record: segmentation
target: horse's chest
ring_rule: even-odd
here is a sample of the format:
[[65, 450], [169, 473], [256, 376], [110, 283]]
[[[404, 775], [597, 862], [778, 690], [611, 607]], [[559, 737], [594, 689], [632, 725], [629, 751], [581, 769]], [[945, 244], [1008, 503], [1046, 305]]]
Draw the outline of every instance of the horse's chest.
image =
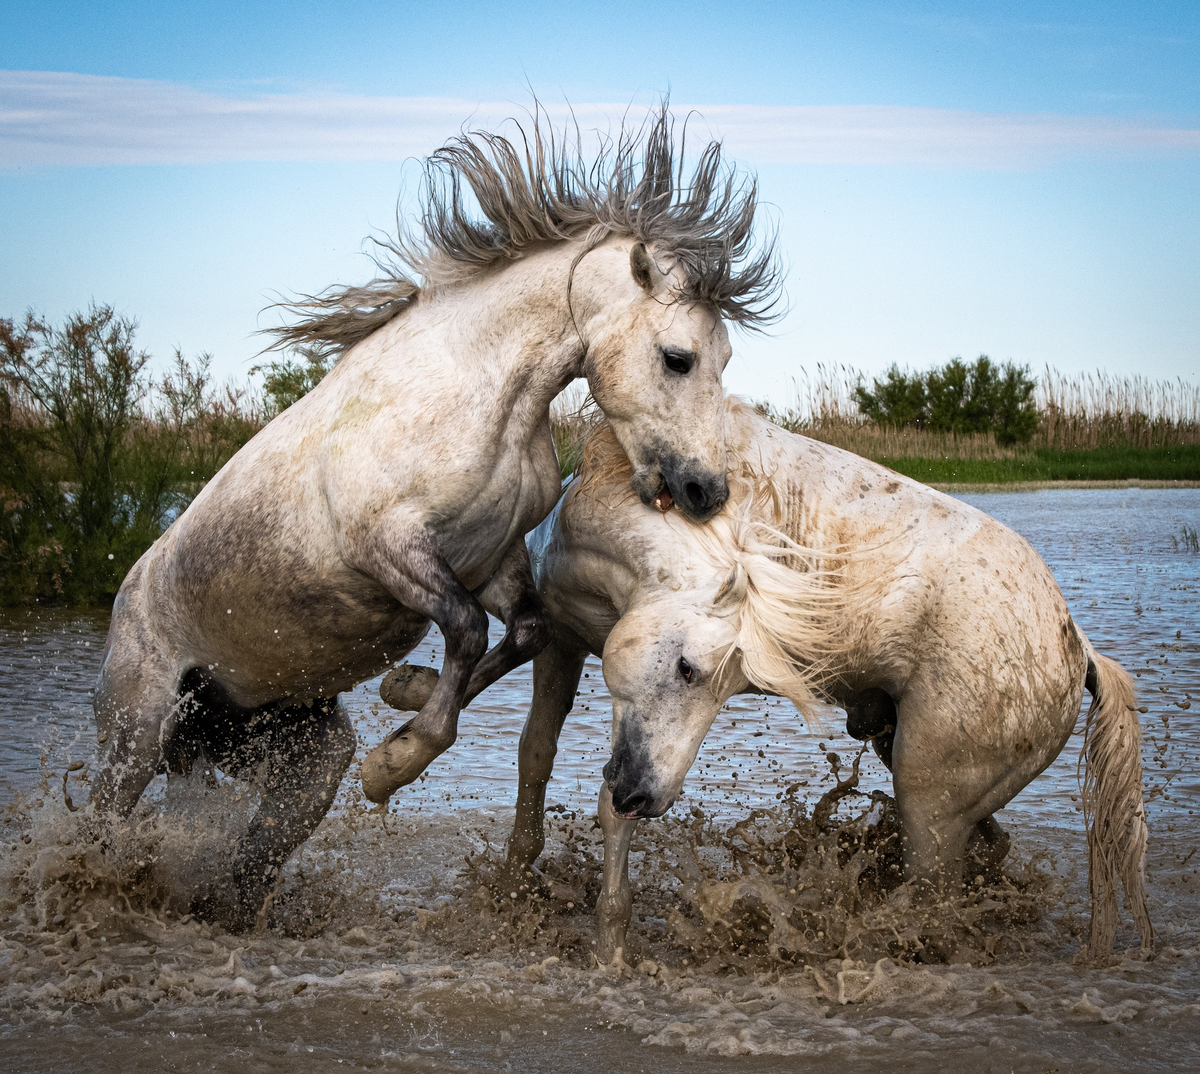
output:
[[474, 589], [483, 584], [496, 570], [508, 549], [545, 518], [554, 505], [559, 490], [555, 473], [549, 480], [522, 467], [512, 467], [486, 484], [465, 508], [452, 526], [446, 526], [439, 535], [440, 550], [466, 588]]

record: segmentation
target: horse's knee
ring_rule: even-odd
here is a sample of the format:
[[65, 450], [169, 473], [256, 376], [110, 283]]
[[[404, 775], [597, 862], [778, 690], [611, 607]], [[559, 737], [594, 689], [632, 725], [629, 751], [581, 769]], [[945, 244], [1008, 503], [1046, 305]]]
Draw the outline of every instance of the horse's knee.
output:
[[93, 701], [101, 759], [91, 796], [93, 811], [126, 816], [132, 811], [145, 788], [162, 767], [164, 756], [163, 746], [171, 737], [176, 705], [174, 681], [166, 670], [156, 674], [152, 667], [141, 674], [114, 674], [109, 668], [101, 677]]
[[551, 618], [541, 601], [537, 600], [522, 609], [514, 619], [513, 626], [513, 638], [518, 654], [525, 660], [531, 659], [541, 653], [551, 641]]
[[479, 661], [487, 650], [488, 644], [488, 621], [486, 611], [477, 604], [464, 604], [445, 617], [443, 627], [448, 648], [453, 647], [454, 654], [461, 660], [472, 666]]

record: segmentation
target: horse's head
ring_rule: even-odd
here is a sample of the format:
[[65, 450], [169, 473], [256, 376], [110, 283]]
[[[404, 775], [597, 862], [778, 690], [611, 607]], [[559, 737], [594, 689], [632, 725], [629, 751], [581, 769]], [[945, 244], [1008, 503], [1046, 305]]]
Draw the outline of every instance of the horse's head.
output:
[[704, 738], [725, 701], [752, 686], [789, 698], [808, 719], [827, 677], [856, 659], [859, 626], [879, 602], [883, 577], [869, 571], [857, 581], [847, 573], [848, 552], [837, 556], [796, 545], [774, 528], [730, 517], [728, 512], [703, 528], [663, 519], [656, 535], [640, 531], [634, 553], [637, 582], [625, 611], [606, 638], [602, 668], [613, 702], [613, 753], [604, 771], [616, 812], [626, 816], [659, 816], [673, 804]]
[[604, 649], [603, 672], [613, 703], [613, 751], [603, 773], [612, 794], [614, 810], [627, 817], [654, 817], [663, 814], [675, 801], [702, 742], [725, 700], [748, 685], [736, 653], [730, 653], [736, 639], [736, 624], [707, 601], [671, 594], [631, 609], [611, 631]]
[[667, 493], [687, 517], [701, 522], [715, 514], [727, 500], [724, 410], [721, 376], [731, 353], [727, 330], [718, 310], [680, 297], [681, 271], [668, 253], [657, 254], [644, 244], [613, 240], [588, 256], [579, 264], [579, 276], [592, 278], [578, 321], [586, 349], [585, 371], [592, 393], [633, 466], [632, 488], [647, 506]]

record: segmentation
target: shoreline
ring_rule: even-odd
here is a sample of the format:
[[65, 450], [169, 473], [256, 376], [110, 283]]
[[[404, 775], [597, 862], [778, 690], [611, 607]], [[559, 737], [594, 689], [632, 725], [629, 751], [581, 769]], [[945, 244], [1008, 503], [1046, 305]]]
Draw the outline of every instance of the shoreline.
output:
[[1147, 490], [1200, 488], [1200, 480], [1179, 480], [1131, 478], [1120, 480], [1045, 480], [998, 482], [926, 482], [930, 487], [942, 492], [972, 492], [983, 493], [1006, 492], [1030, 492], [1052, 490], [1095, 489], [1143, 489]]

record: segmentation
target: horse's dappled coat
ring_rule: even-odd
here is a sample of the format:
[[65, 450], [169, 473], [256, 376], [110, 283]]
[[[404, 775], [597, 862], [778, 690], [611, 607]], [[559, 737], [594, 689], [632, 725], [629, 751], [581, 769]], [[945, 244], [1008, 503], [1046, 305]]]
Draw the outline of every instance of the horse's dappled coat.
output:
[[846, 707], [850, 732], [872, 739], [893, 774], [897, 806], [904, 829], [906, 877], [944, 896], [957, 891], [968, 836], [1050, 764], [1075, 729], [1084, 686], [1094, 695], [1086, 726], [1084, 796], [1093, 900], [1090, 950], [1106, 956], [1116, 932], [1118, 878], [1145, 948], [1153, 944], [1143, 876], [1146, 837], [1138, 727], [1131, 679], [1116, 663], [1098, 655], [1073, 621], [1050, 570], [1021, 537], [973, 508], [847, 452], [782, 431], [744, 404], [729, 400], [727, 426], [731, 497], [720, 515], [701, 525], [645, 507], [627, 493], [627, 468], [615, 439], [603, 430], [590, 442], [581, 473], [529, 542], [539, 589], [553, 618], [550, 644], [535, 661], [535, 698], [522, 739], [518, 812], [508, 859], [513, 876], [530, 866], [542, 849], [541, 804], [557, 738], [587, 652], [601, 654], [614, 707], [613, 756], [606, 768], [599, 813], [606, 840], [605, 887], [600, 903], [602, 956], [611, 957], [623, 943], [631, 902], [624, 860], [635, 819], [668, 809], [724, 699], [752, 687], [784, 693], [803, 707], [816, 692]]

